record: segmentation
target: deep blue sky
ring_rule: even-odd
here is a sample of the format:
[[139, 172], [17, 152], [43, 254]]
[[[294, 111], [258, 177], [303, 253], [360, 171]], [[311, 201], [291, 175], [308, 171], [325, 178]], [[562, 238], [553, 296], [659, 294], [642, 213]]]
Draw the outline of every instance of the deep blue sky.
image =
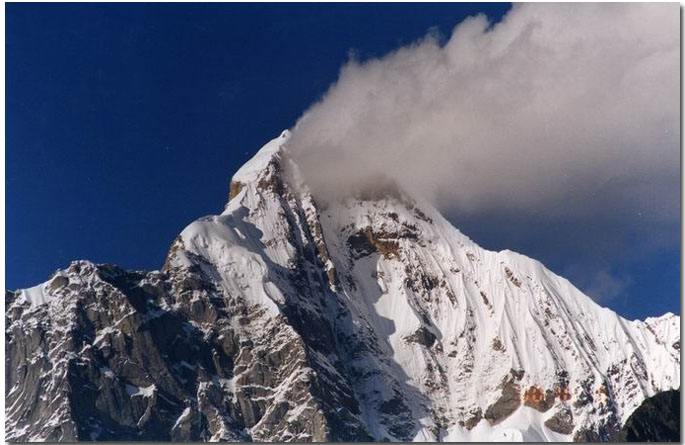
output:
[[[83, 258], [138, 269], [160, 268], [170, 243], [186, 224], [200, 216], [220, 212], [227, 198], [228, 182], [233, 172], [269, 139], [292, 125], [305, 109], [328, 89], [352, 49], [362, 59], [383, 54], [422, 36], [433, 27], [445, 34], [467, 16], [481, 11], [496, 21], [510, 8], [508, 4], [350, 4], [346, 5], [136, 4], [6, 4], [6, 286], [11, 289], [35, 285], [72, 260]], [[581, 264], [600, 264], [628, 282], [619, 295], [602, 301], [623, 315], [636, 318], [671, 311], [679, 313], [679, 247], [673, 244], [636, 258], [624, 257], [620, 250], [588, 253], [580, 248], [562, 250], [577, 228], [552, 228], [560, 237], [548, 239], [501, 229], [484, 221], [455, 219], [464, 232], [488, 248], [518, 250], [542, 260], [554, 270], [583, 282]]]

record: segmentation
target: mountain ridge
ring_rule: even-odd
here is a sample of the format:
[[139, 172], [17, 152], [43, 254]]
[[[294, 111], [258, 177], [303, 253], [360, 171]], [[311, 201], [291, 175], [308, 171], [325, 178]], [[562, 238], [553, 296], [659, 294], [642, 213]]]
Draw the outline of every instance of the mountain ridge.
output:
[[[42, 285], [10, 293], [6, 311], [7, 427], [9, 440], [147, 439], [212, 440], [609, 440], [644, 398], [679, 385], [679, 317], [671, 314], [631, 322], [600, 306], [535, 260], [511, 251], [492, 252], [481, 248], [445, 220], [435, 208], [393, 187], [382, 187], [379, 193], [364, 191], [326, 203], [317, 203], [288, 150], [289, 131], [268, 143], [232, 177], [226, 209], [219, 215], [203, 217], [187, 226], [173, 242], [162, 271], [127, 272], [114, 266], [75, 262]], [[100, 389], [74, 393], [72, 383]]]

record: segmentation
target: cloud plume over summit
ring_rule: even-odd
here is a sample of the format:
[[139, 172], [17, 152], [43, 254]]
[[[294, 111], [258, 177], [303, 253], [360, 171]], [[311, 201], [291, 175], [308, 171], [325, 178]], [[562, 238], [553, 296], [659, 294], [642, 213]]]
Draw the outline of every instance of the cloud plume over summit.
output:
[[296, 124], [290, 145], [316, 189], [332, 192], [382, 174], [397, 179], [403, 186], [428, 197], [443, 210], [472, 215], [496, 209], [514, 209], [551, 218], [597, 220], [621, 218], [639, 211], [654, 221], [672, 221], [678, 218], [679, 166], [679, 6], [670, 4], [517, 4], [499, 24], [490, 24], [484, 16], [475, 16], [457, 25], [445, 43], [434, 34], [382, 57], [363, 61], [352, 59], [342, 67], [339, 78], [319, 102], [313, 105]]

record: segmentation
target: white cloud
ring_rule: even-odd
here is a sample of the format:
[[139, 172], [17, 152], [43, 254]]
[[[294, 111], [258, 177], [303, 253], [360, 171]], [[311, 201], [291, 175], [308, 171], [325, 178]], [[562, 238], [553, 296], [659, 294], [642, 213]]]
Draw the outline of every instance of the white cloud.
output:
[[635, 214], [660, 221], [675, 221], [679, 216], [679, 127], [680, 13], [678, 4], [517, 4], [500, 23], [491, 27], [482, 15], [460, 23], [444, 46], [433, 35], [378, 59], [361, 62], [350, 60], [342, 69], [338, 80], [318, 104], [313, 105], [297, 124], [290, 144], [314, 187], [322, 193], [338, 191], [380, 173], [396, 178], [402, 185], [433, 200], [443, 210], [477, 214], [501, 207], [552, 218], [575, 219], [584, 224], [615, 218], [629, 218]]

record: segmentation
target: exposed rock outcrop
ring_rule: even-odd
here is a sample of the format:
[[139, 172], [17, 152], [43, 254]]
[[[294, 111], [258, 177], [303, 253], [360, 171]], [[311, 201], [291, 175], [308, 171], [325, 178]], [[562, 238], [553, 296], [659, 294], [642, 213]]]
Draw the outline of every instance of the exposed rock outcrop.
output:
[[624, 442], [681, 442], [681, 432], [680, 428], [681, 410], [680, 390], [670, 390], [655, 395], [645, 400], [629, 418], [616, 437], [617, 441]]
[[492, 426], [501, 422], [518, 409], [521, 404], [521, 400], [520, 385], [517, 383], [523, 378], [521, 374], [512, 370], [512, 375], [505, 377], [499, 387], [501, 390], [501, 395], [496, 402], [489, 406], [485, 412], [484, 418], [488, 420]]
[[551, 430], [558, 433], [567, 435], [572, 433], [574, 429], [573, 418], [572, 413], [570, 409], [566, 407], [562, 407], [551, 417], [545, 421], [545, 426]]

